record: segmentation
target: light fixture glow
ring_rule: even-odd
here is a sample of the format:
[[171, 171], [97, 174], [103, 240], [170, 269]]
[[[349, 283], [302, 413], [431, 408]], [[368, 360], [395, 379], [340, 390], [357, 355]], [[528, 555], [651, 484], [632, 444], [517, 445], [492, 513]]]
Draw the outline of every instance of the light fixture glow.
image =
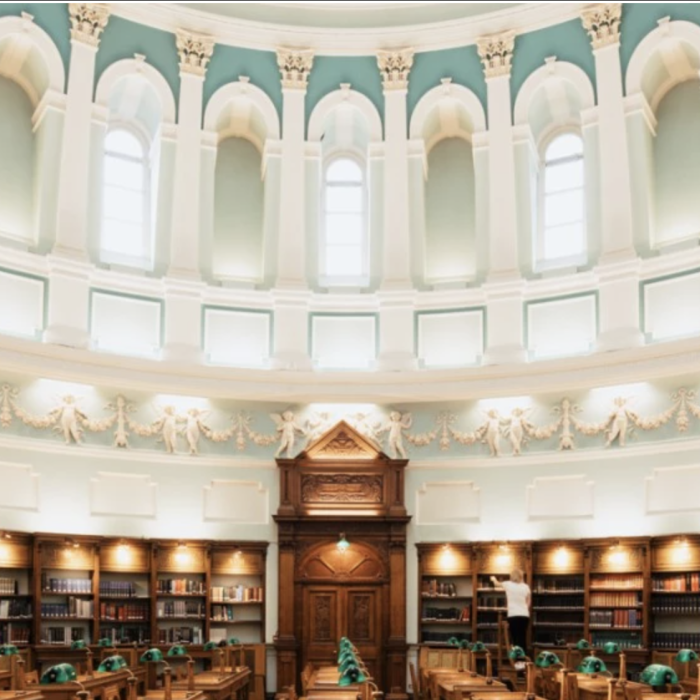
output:
[[340, 533], [340, 536], [336, 546], [340, 553], [345, 553], [350, 546], [349, 542], [346, 538], [344, 533]]
[[568, 549], [562, 545], [556, 551], [554, 555], [554, 560], [556, 567], [563, 568], [567, 566], [569, 562], [569, 557], [570, 557]]

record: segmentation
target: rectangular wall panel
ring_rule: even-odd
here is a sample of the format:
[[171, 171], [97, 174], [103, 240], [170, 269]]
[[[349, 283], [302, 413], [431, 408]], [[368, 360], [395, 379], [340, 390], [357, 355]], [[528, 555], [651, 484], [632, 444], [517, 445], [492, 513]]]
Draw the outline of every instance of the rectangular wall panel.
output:
[[526, 308], [526, 320], [527, 350], [534, 359], [582, 354], [592, 351], [597, 337], [597, 302], [595, 294], [587, 294], [558, 299], [527, 302]]
[[271, 342], [271, 314], [265, 312], [224, 309], [206, 308], [204, 314], [204, 327], [203, 342], [205, 355], [209, 364], [245, 367], [264, 367], [269, 362]]
[[372, 315], [346, 315], [333, 316], [329, 315], [311, 315], [311, 332], [312, 358], [317, 367], [327, 369], [369, 369], [376, 358], [376, 317]]
[[46, 280], [7, 272], [0, 270], [0, 333], [39, 339], [44, 326], [44, 304]]
[[155, 518], [157, 510], [157, 485], [151, 481], [150, 475], [139, 475], [99, 472], [96, 479], [90, 479], [90, 515], [114, 515], [118, 516]]
[[643, 284], [642, 293], [644, 331], [652, 341], [666, 340], [678, 337], [696, 335], [700, 334], [700, 310], [697, 301], [700, 297], [700, 272], [661, 280], [652, 280]]
[[212, 480], [210, 484], [203, 489], [203, 502], [204, 520], [226, 521], [249, 524], [267, 524], [269, 520], [269, 492], [261, 483], [254, 481]]
[[146, 357], [155, 357], [159, 354], [161, 343], [162, 305], [158, 299], [148, 299], [119, 295], [114, 293], [91, 290], [91, 339], [95, 349], [122, 354]]
[[584, 475], [535, 478], [532, 484], [526, 487], [527, 510], [529, 519], [591, 518], [594, 514], [594, 483]]
[[425, 312], [417, 314], [418, 357], [424, 367], [456, 367], [480, 364], [484, 348], [484, 313], [482, 309], [473, 309], [447, 312]]

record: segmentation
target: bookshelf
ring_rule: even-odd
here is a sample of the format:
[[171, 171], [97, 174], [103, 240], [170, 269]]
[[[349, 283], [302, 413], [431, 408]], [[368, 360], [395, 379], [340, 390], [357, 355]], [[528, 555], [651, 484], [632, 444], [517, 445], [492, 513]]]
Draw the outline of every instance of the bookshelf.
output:
[[32, 546], [30, 538], [13, 535], [0, 537], [0, 644], [10, 643], [19, 646], [26, 646], [33, 642], [32, 635], [34, 604], [33, 589]]
[[95, 542], [84, 538], [64, 538], [60, 537], [37, 541], [38, 572], [35, 567], [34, 586], [37, 616], [34, 630], [37, 643], [49, 645], [67, 645], [74, 641], [83, 640], [88, 644], [94, 642], [97, 634], [95, 610], [96, 594], [99, 584], [99, 569]]
[[473, 578], [471, 552], [468, 546], [459, 544], [431, 545], [418, 544], [419, 573], [419, 586], [418, 625], [420, 642], [434, 646], [446, 645], [448, 640], [453, 637], [460, 640], [471, 640], [473, 636], [472, 618], [473, 614]]
[[532, 615], [532, 640], [534, 645], [559, 646], [567, 644], [575, 644], [585, 633], [585, 571], [583, 549], [580, 545], [559, 543], [536, 543], [533, 548]]
[[154, 558], [151, 572], [153, 627], [153, 641], [158, 644], [168, 645], [180, 642], [194, 644], [203, 644], [209, 638], [209, 627], [206, 613], [209, 583], [209, 554], [206, 547], [185, 542], [171, 543], [157, 543], [154, 548]]
[[700, 539], [697, 535], [656, 539], [656, 545], [652, 550], [652, 571], [650, 591], [650, 640], [652, 648], [668, 651], [676, 651], [681, 648], [700, 649]]

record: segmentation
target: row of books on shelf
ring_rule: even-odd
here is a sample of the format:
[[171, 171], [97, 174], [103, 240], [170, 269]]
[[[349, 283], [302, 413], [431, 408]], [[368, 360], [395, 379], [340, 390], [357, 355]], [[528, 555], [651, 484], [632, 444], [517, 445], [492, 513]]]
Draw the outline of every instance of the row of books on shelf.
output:
[[421, 594], [426, 597], [452, 597], [457, 596], [457, 588], [455, 582], [439, 581], [436, 579], [423, 579], [422, 582]]
[[149, 619], [150, 607], [148, 604], [128, 604], [120, 603], [116, 604], [100, 603], [100, 618], [104, 620], [127, 621], [146, 621]]
[[19, 593], [19, 585], [17, 580], [10, 578], [0, 578], [0, 595], [15, 595]]
[[183, 601], [175, 600], [173, 601], [158, 601], [156, 607], [156, 613], [158, 618], [179, 617], [193, 617], [200, 618], [204, 616], [205, 612], [205, 604], [192, 601]]
[[68, 617], [91, 618], [94, 614], [94, 605], [93, 601], [70, 597], [67, 603], [55, 604], [41, 603], [41, 613], [42, 617]]
[[642, 613], [638, 610], [620, 609], [622, 610], [591, 610], [589, 613], [589, 625], [594, 626], [623, 627], [642, 627]]
[[0, 619], [15, 618], [30, 618], [32, 615], [32, 607], [30, 602], [25, 600], [0, 600]]
[[83, 627], [60, 626], [50, 626], [42, 630], [42, 643], [57, 645], [62, 645], [69, 644], [74, 641], [85, 639], [85, 631]]
[[30, 641], [30, 628], [25, 625], [16, 626], [11, 623], [3, 625], [0, 625], [0, 644], [28, 644]]
[[505, 601], [504, 597], [502, 596], [487, 594], [489, 595], [479, 595], [478, 600], [478, 608], [490, 608], [498, 610], [504, 607]]
[[583, 626], [583, 610], [579, 613], [573, 612], [567, 612], [562, 614], [543, 611], [535, 611], [533, 624], [540, 625], [545, 624], [563, 626], [570, 625]]
[[445, 608], [427, 607], [423, 610], [422, 619], [424, 621], [437, 620], [435, 621], [449, 620], [465, 622], [469, 622], [471, 618], [471, 608], [468, 606], [460, 608], [453, 607], [451, 608]]
[[595, 579], [591, 579], [590, 586], [591, 591], [597, 588], [635, 589], [642, 589], [644, 584], [642, 574], [630, 574], [623, 577], [612, 575], [596, 575]]
[[235, 586], [220, 586], [211, 588], [211, 600], [214, 602], [263, 602], [263, 587], [245, 587], [242, 585]]
[[700, 573], [688, 573], [679, 575], [667, 576], [660, 578], [654, 578], [652, 581], [652, 591], [659, 591], [694, 592], [700, 592]]
[[700, 648], [700, 633], [671, 633], [665, 632], [663, 633], [654, 633], [652, 636], [652, 647], [660, 649], [671, 649], [690, 648], [695, 649]]
[[112, 626], [108, 627], [104, 626], [100, 626], [100, 638], [110, 638], [114, 644], [132, 644], [136, 642], [140, 644], [146, 645], [150, 643], [150, 633], [147, 627], [141, 626], [137, 626], [131, 627], [127, 625], [121, 625], [117, 626]]
[[550, 578], [542, 579], [537, 577], [533, 584], [533, 593], [561, 593], [565, 592], [574, 593], [583, 593], [583, 577], [559, 577], [554, 579]]
[[188, 595], [205, 595], [205, 586], [202, 581], [183, 579], [159, 579], [156, 584], [156, 593], [161, 594]]
[[620, 632], [618, 633], [606, 631], [604, 632], [593, 632], [591, 635], [591, 643], [595, 648], [602, 647], [609, 642], [617, 644], [620, 648], [625, 650], [630, 649], [639, 649], [643, 648], [642, 638], [640, 633]]
[[600, 592], [590, 594], [590, 607], [603, 606], [618, 606], [622, 607], [639, 605], [641, 602], [640, 597], [640, 593], [636, 592], [627, 592], [623, 593], [613, 592]]
[[684, 595], [680, 596], [670, 595], [660, 597], [655, 597], [651, 605], [651, 610], [655, 613], [664, 612], [669, 613], [700, 614], [700, 596], [688, 596]]
[[583, 610], [583, 597], [574, 595], [553, 595], [543, 599], [539, 599], [533, 604], [533, 609], [538, 609], [545, 610], [549, 609], [554, 610]]
[[172, 644], [180, 642], [186, 643], [199, 644], [203, 644], [203, 630], [199, 627], [178, 627], [167, 629], [158, 629], [158, 644]]
[[79, 579], [69, 578], [49, 578], [42, 574], [41, 588], [44, 593], [63, 593], [92, 594], [92, 580], [88, 578]]
[[99, 586], [99, 591], [101, 596], [128, 597], [135, 597], [137, 594], [137, 588], [136, 583], [132, 582], [114, 581], [107, 581], [101, 580]]

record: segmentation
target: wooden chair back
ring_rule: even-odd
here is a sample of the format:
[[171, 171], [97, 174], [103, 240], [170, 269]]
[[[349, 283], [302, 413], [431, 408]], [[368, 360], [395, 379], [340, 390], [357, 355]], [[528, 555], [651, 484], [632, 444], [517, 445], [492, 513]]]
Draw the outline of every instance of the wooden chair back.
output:
[[37, 669], [32, 671], [27, 671], [24, 675], [25, 685], [29, 686], [30, 685], [37, 685], [39, 682], [39, 675]]
[[119, 687], [116, 684], [111, 686], [107, 686], [103, 689], [102, 694], [102, 700], [121, 700]]

